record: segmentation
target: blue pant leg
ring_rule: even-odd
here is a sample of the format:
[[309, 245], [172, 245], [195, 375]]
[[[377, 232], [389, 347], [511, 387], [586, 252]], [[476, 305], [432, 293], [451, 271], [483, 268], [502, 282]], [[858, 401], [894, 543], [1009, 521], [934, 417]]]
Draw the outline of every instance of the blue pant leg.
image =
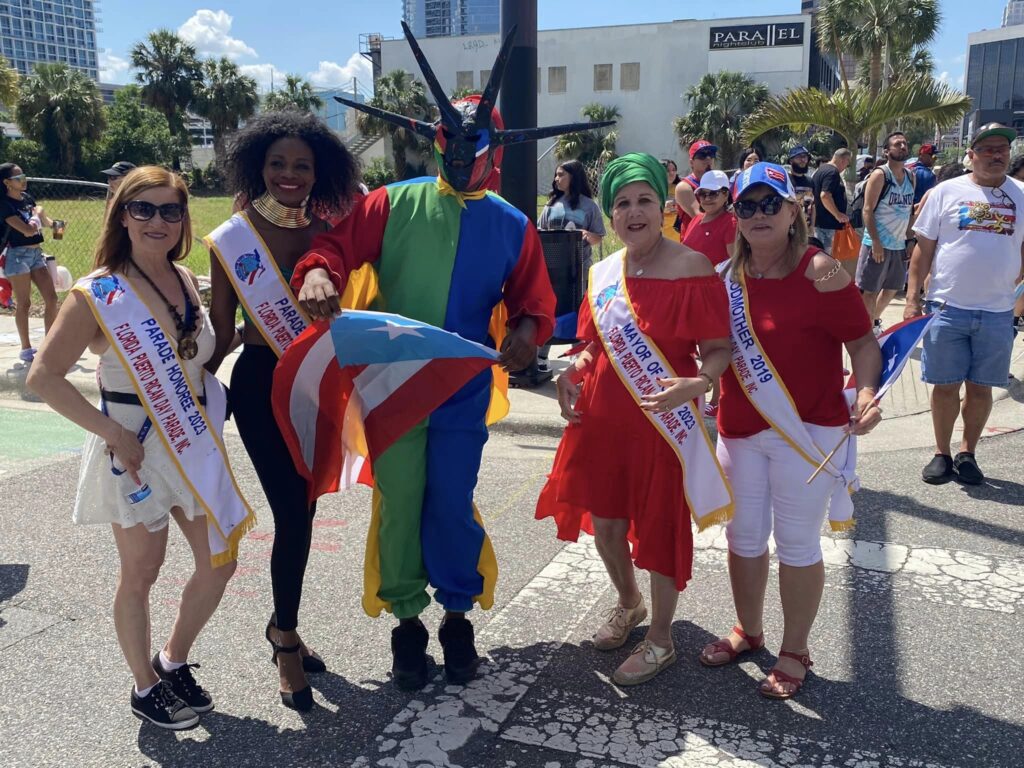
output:
[[473, 597], [483, 594], [484, 582], [477, 568], [485, 536], [483, 528], [473, 517], [473, 495], [481, 462], [482, 451], [488, 437], [485, 418], [490, 396], [491, 374], [489, 369], [477, 376], [432, 414], [429, 422], [427, 442], [427, 472], [421, 526], [423, 560], [431, 583], [435, 588], [435, 599], [448, 611], [468, 611], [473, 607]]

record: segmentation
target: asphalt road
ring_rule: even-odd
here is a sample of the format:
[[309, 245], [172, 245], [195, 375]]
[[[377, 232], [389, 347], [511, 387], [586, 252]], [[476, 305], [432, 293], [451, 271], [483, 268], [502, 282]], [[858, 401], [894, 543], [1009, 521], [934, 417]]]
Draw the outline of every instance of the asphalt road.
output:
[[[415, 695], [401, 693], [388, 681], [390, 619], [368, 619], [360, 610], [361, 568], [370, 494], [360, 490], [322, 502], [306, 582], [300, 630], [331, 670], [313, 678], [317, 707], [303, 716], [281, 707], [263, 629], [271, 608], [268, 570], [273, 524], [236, 435], [226, 438], [241, 486], [257, 505], [260, 525], [244, 542], [239, 569], [220, 608], [194, 648], [197, 676], [218, 702], [196, 730], [174, 735], [140, 723], [128, 711], [131, 680], [115, 640], [110, 608], [118, 561], [109, 530], [71, 525], [81, 433], [52, 414], [25, 404], [0, 401], [0, 766], [453, 766], [489, 768], [619, 768], [623, 766], [934, 766], [1018, 766], [1024, 739], [1020, 647], [1024, 601], [1024, 433], [987, 438], [978, 458], [992, 480], [980, 488], [925, 486], [918, 478], [929, 451], [918, 448], [867, 453], [861, 459], [862, 490], [856, 497], [858, 527], [849, 537], [826, 540], [827, 588], [812, 640], [813, 672], [801, 696], [789, 703], [765, 701], [754, 690], [774, 659], [767, 650], [736, 666], [709, 671], [695, 661], [700, 646], [731, 626], [733, 617], [720, 528], [699, 537], [694, 579], [680, 601], [673, 633], [680, 661], [656, 680], [634, 689], [617, 689], [608, 678], [630, 649], [601, 654], [588, 641], [614, 597], [591, 541], [567, 545], [555, 539], [551, 523], [533, 521], [533, 505], [557, 443], [550, 433], [496, 431], [488, 445], [477, 496], [502, 568], [495, 609], [473, 612], [479, 647], [490, 659], [480, 680], [462, 689], [438, 681]], [[191, 557], [183, 538], [172, 533], [166, 565], [152, 597], [155, 646], [169, 629]], [[770, 651], [778, 650], [782, 616], [773, 580], [768, 597], [766, 632]], [[424, 617], [435, 638], [441, 610], [431, 605]]]

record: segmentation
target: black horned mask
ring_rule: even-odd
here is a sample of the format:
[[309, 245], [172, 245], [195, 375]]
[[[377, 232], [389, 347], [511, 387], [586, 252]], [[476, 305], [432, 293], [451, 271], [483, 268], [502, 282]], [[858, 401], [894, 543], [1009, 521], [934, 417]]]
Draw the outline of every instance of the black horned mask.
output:
[[451, 102], [446, 95], [409, 26], [403, 20], [402, 25], [404, 33], [428, 87], [440, 110], [440, 120], [434, 123], [421, 121], [337, 96], [333, 97], [339, 102], [416, 133], [431, 141], [442, 177], [455, 189], [461, 192], [472, 192], [483, 188], [493, 168], [500, 165], [502, 146], [614, 125], [615, 121], [564, 124], [554, 126], [520, 129], [505, 129], [495, 104], [516, 31], [514, 26], [503, 42], [482, 95], [469, 97]]

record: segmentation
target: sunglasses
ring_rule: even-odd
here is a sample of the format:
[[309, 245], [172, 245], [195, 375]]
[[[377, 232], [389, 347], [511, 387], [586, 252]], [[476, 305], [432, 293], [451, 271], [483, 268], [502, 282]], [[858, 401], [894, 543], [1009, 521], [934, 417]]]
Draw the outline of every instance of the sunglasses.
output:
[[715, 190], [698, 190], [695, 194], [696, 199], [711, 198], [716, 197], [726, 192], [727, 190], [723, 188]]
[[716, 158], [716, 153], [710, 152], [698, 152], [694, 155], [693, 159], [703, 160], [708, 159], [712, 159]]
[[27, 174], [23, 173], [22, 174], [14, 175], [7, 177], [11, 180], [16, 181], [22, 181], [27, 179]]
[[760, 201], [741, 200], [734, 203], [734, 212], [740, 219], [748, 219], [753, 217], [758, 209], [767, 216], [776, 216], [782, 208], [786, 199], [778, 194], [761, 199]]
[[122, 205], [132, 219], [139, 221], [150, 221], [158, 212], [163, 221], [170, 223], [177, 223], [181, 222], [187, 209], [185, 205], [173, 203], [158, 205], [146, 201], [136, 200]]

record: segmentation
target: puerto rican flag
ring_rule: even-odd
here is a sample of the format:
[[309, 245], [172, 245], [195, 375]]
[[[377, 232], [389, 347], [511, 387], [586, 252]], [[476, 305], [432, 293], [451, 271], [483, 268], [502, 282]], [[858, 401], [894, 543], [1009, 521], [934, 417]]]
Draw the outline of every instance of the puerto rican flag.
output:
[[[881, 349], [882, 367], [875, 400], [880, 401], [899, 377], [908, 360], [936, 317], [933, 313], [903, 321], [885, 330], [877, 339]], [[854, 379], [851, 375], [847, 388], [855, 386]]]
[[272, 397], [273, 413], [299, 472], [309, 481], [309, 500], [360, 483], [372, 485], [372, 461], [474, 377], [498, 362], [497, 351], [434, 326], [426, 325], [395, 314], [347, 310], [330, 322], [317, 322], [299, 336], [280, 359], [275, 370]]

